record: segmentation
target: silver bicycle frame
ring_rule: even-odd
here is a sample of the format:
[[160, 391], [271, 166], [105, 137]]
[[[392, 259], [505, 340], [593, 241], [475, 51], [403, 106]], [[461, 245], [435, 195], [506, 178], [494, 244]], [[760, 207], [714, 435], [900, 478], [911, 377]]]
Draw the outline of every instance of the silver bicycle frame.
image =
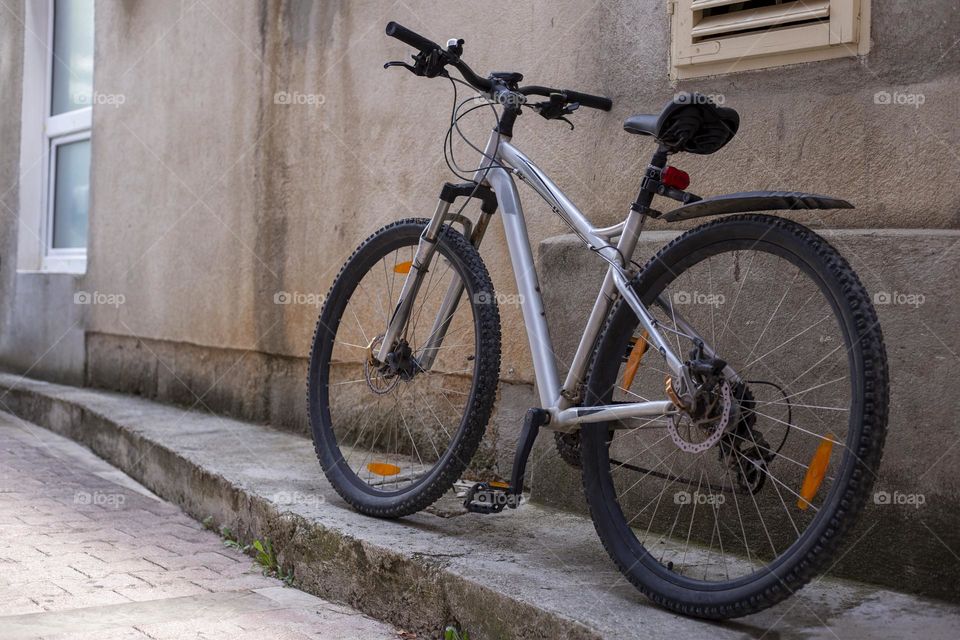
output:
[[[670, 400], [625, 403], [587, 407], [575, 407], [598, 335], [614, 301], [621, 296], [634, 312], [648, 335], [648, 341], [663, 357], [669, 370], [678, 381], [687, 379], [687, 372], [658, 329], [659, 323], [641, 301], [630, 284], [632, 274], [623, 259], [633, 254], [641, 230], [643, 214], [631, 208], [625, 220], [610, 227], [596, 229], [550, 178], [504, 136], [493, 131], [484, 151], [485, 160], [475, 173], [474, 179], [495, 192], [504, 226], [508, 249], [515, 277], [541, 405], [550, 414], [549, 430], [574, 431], [582, 424], [673, 414], [677, 409]], [[607, 261], [609, 266], [564, 382], [560, 383], [532, 251], [514, 174], [533, 188], [590, 248]], [[441, 201], [421, 240], [377, 356], [382, 362], [405, 325], [410, 308], [436, 246], [437, 235], [449, 211], [449, 204]], [[429, 369], [463, 292], [463, 284], [455, 280], [447, 292], [420, 360], [420, 366]], [[691, 337], [703, 338], [678, 316], [677, 325]], [[713, 350], [704, 342], [705, 351], [710, 354]]]

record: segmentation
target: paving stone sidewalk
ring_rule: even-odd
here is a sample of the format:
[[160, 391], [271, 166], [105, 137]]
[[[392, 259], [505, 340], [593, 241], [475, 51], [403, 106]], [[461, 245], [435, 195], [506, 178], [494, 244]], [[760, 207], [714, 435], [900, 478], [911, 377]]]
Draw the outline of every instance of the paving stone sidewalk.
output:
[[352, 609], [284, 586], [280, 581], [263, 575], [248, 556], [226, 547], [218, 536], [188, 517], [177, 506], [161, 500], [80, 445], [0, 411], [0, 604], [0, 639], [36, 638], [155, 639], [176, 638], [397, 639], [399, 632]]

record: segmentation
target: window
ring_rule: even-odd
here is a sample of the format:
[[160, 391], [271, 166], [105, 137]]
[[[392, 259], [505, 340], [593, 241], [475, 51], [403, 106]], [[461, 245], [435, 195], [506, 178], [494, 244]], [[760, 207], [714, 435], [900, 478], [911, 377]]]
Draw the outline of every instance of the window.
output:
[[93, 89], [94, 29], [94, 0], [47, 0], [28, 3], [24, 51], [24, 81], [21, 142], [21, 209], [18, 260], [20, 269], [83, 273], [86, 267]]
[[865, 54], [869, 44], [869, 0], [669, 0], [672, 13], [672, 74], [678, 79]]

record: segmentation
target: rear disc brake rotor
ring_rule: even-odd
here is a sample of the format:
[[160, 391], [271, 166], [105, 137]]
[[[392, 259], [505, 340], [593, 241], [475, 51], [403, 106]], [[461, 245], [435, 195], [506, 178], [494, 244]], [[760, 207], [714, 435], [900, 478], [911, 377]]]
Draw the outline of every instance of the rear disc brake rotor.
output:
[[722, 380], [718, 385], [717, 397], [714, 404], [715, 410], [706, 412], [710, 415], [700, 419], [695, 419], [685, 412], [678, 412], [672, 416], [667, 427], [672, 440], [677, 447], [688, 453], [700, 453], [712, 447], [721, 439], [729, 424], [733, 409], [733, 396], [731, 386], [728, 381]]

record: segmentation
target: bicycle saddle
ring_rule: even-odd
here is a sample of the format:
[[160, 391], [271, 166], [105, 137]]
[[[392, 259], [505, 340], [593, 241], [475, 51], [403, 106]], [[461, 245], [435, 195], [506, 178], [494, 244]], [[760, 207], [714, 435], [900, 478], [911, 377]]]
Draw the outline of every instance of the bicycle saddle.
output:
[[708, 97], [698, 93], [677, 93], [659, 114], [648, 114], [633, 115], [625, 120], [624, 128], [627, 132], [652, 136], [670, 152], [685, 151], [697, 154], [711, 154], [717, 151], [730, 141], [737, 131], [739, 124], [739, 115], [734, 109], [718, 106]]

